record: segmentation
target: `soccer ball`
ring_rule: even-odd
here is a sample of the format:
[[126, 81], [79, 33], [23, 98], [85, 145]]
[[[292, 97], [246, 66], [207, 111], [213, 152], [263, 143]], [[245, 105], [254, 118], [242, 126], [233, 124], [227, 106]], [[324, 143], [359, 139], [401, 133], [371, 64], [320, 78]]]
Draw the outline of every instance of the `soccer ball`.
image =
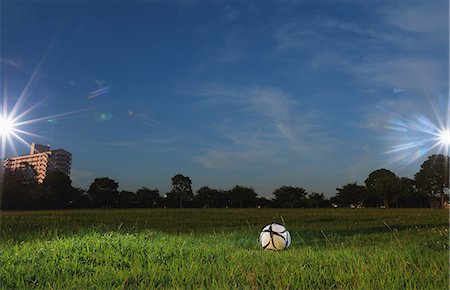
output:
[[259, 240], [262, 247], [266, 250], [281, 250], [285, 249], [289, 247], [291, 243], [291, 237], [290, 233], [283, 225], [276, 223], [272, 223], [265, 226], [262, 230], [260, 234]]

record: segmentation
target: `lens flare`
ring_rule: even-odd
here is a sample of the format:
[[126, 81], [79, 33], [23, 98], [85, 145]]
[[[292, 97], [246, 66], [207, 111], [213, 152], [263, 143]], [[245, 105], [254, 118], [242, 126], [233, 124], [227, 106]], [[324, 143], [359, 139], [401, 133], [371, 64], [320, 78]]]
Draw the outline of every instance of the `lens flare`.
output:
[[[26, 98], [31, 94], [31, 90], [36, 79], [40, 74], [40, 70], [48, 55], [50, 48], [55, 40], [58, 32], [49, 44], [35, 68], [32, 72], [29, 78], [21, 92], [15, 99], [14, 105], [10, 108], [8, 102], [11, 98], [8, 93], [8, 84], [5, 78], [0, 78], [3, 82], [0, 85], [0, 109], [0, 157], [1, 159], [5, 158], [7, 148], [11, 148], [17, 156], [17, 151], [15, 145], [15, 141], [19, 141], [27, 146], [31, 146], [22, 136], [26, 135], [40, 138], [47, 139], [41, 136], [25, 130], [28, 125], [39, 122], [46, 122], [55, 123], [57, 119], [66, 116], [88, 111], [90, 109], [84, 109], [72, 111], [64, 113], [36, 118], [31, 118], [31, 113], [45, 101], [45, 98], [25, 109], [24, 105]], [[93, 92], [96, 95], [108, 90], [109, 90], [109, 86], [100, 92], [99, 91]], [[0, 76], [4, 67], [0, 66]], [[3, 167], [0, 164], [0, 174]]]
[[7, 116], [0, 115], [0, 136], [4, 136], [8, 137], [9, 136], [14, 132], [16, 124]]
[[64, 113], [35, 118], [30, 117], [32, 112], [44, 102], [44, 100], [22, 109], [19, 107], [23, 106], [24, 98], [24, 93], [22, 93], [14, 104], [11, 109], [9, 109], [8, 102], [8, 94], [5, 89], [3, 93], [3, 101], [0, 105], [0, 158], [5, 158], [6, 154], [7, 148], [11, 148], [16, 156], [17, 154], [16, 146], [17, 141], [29, 147], [31, 146], [30, 143], [25, 140], [23, 136], [30, 136], [34, 138], [47, 139], [42, 136], [28, 131], [27, 127], [28, 125], [40, 122], [50, 122], [62, 117], [87, 111], [87, 109], [78, 110]]
[[26, 135], [43, 138], [43, 137], [32, 133], [25, 130], [24, 125], [36, 122], [32, 119], [26, 120], [26, 118], [31, 111], [35, 108], [35, 106], [31, 107], [24, 111], [19, 113], [17, 108], [18, 102], [14, 105], [11, 111], [8, 110], [7, 103], [6, 102], [6, 97], [3, 101], [3, 106], [0, 112], [0, 134], [1, 144], [0, 157], [4, 158], [6, 154], [6, 148], [11, 147], [16, 155], [17, 153], [14, 140], [16, 140], [30, 147], [30, 144], [24, 140], [22, 136]]
[[413, 115], [408, 118], [402, 118], [398, 116], [384, 121], [384, 129], [388, 129], [386, 132], [385, 139], [393, 144], [386, 149], [385, 153], [391, 155], [391, 162], [407, 166], [426, 157], [427, 155], [436, 154], [449, 154], [450, 144], [450, 101], [444, 101], [447, 103], [439, 106], [431, 106], [433, 113], [430, 113], [431, 118], [422, 114]]
[[111, 86], [107, 86], [107, 87], [102, 88], [92, 92], [89, 94], [88, 99], [92, 99], [101, 95], [108, 93], [110, 90]]
[[439, 141], [442, 145], [447, 146], [449, 146], [450, 144], [450, 129], [448, 128], [444, 129], [439, 131]]

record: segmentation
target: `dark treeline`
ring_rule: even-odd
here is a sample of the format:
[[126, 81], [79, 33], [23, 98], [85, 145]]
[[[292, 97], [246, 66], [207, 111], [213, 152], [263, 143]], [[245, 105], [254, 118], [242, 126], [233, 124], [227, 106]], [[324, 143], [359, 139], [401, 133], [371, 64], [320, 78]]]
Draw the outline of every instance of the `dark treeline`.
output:
[[337, 188], [335, 196], [327, 199], [323, 193], [312, 192], [308, 193], [304, 188], [296, 186], [283, 186], [274, 190], [272, 198], [259, 197], [253, 188], [237, 185], [230, 189], [217, 189], [204, 186], [193, 192], [191, 179], [179, 173], [172, 178], [172, 187], [170, 191], [162, 195], [157, 188], [152, 189], [143, 187], [135, 192], [120, 190], [118, 182], [107, 177], [97, 178], [93, 181], [88, 190], [73, 187], [70, 178], [61, 172], [53, 172], [49, 173], [42, 184], [38, 184], [33, 169], [29, 167], [25, 167], [19, 170], [6, 171], [3, 179], [1, 199], [1, 210], [47, 209], [88, 208], [239, 208], [261, 207], [292, 208], [350, 207], [444, 207], [447, 197], [449, 174], [448, 169], [449, 157], [442, 155], [432, 155], [423, 163], [413, 179], [397, 176], [392, 172], [386, 169], [378, 169], [369, 174], [363, 185], [349, 183]]

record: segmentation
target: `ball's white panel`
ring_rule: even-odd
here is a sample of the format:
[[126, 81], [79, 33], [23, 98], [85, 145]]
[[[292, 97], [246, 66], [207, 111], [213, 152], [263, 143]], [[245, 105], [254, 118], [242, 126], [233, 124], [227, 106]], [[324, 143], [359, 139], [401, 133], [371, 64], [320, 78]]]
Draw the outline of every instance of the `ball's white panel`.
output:
[[262, 247], [266, 246], [269, 242], [270, 244], [271, 238], [270, 233], [268, 232], [262, 232], [260, 235], [260, 241]]
[[286, 246], [286, 242], [284, 238], [280, 236], [276, 235], [273, 235], [272, 239], [272, 243], [273, 245], [277, 250], [281, 250], [285, 248]]
[[260, 242], [262, 247], [266, 250], [274, 250], [273, 243], [272, 245], [272, 240], [270, 232], [262, 232], [260, 235]]
[[285, 232], [286, 236], [286, 248], [288, 248], [291, 244], [291, 236], [289, 231], [287, 231]]
[[272, 231], [280, 233], [284, 232], [287, 229], [284, 226], [279, 224], [273, 223], [272, 226]]

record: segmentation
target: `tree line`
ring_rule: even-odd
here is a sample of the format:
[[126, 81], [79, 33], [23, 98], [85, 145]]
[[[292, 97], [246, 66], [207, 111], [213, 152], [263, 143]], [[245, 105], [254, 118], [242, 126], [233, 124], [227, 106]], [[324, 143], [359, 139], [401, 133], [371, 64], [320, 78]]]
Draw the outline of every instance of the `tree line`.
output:
[[42, 184], [38, 184], [33, 169], [28, 166], [12, 171], [4, 171], [0, 207], [4, 210], [45, 209], [90, 208], [229, 208], [271, 207], [282, 208], [356, 207], [444, 207], [445, 202], [448, 198], [449, 178], [449, 157], [441, 154], [429, 156], [415, 175], [413, 179], [396, 176], [393, 172], [383, 168], [376, 170], [369, 174], [363, 185], [359, 185], [355, 182], [346, 184], [336, 189], [336, 194], [330, 198], [326, 198], [324, 193], [312, 192], [308, 193], [304, 188], [297, 186], [281, 186], [273, 191], [273, 198], [267, 198], [259, 196], [252, 187], [237, 185], [227, 190], [211, 188], [207, 186], [202, 186], [194, 193], [192, 189], [192, 182], [190, 178], [181, 174], [174, 175], [171, 180], [172, 185], [170, 191], [162, 195], [157, 188], [152, 189], [143, 187], [134, 192], [123, 190], [119, 191], [119, 186], [118, 182], [107, 177], [97, 178], [92, 182], [88, 190], [73, 187], [71, 179], [63, 173], [55, 171], [49, 173]]

